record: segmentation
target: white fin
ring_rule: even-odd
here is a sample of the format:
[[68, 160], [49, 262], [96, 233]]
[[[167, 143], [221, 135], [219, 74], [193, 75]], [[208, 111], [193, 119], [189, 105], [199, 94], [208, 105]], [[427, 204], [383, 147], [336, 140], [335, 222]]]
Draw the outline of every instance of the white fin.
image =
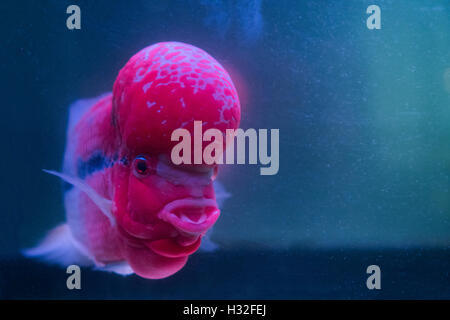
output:
[[[221, 183], [216, 180], [215, 182], [214, 180], [214, 187], [216, 198], [219, 208], [221, 208], [226, 199], [230, 198], [231, 194], [230, 193], [226, 191], [225, 187]], [[202, 238], [200, 249], [203, 252], [212, 252], [216, 251], [219, 247], [216, 243], [212, 241], [211, 236], [213, 229], [212, 227]]]
[[79, 122], [81, 118], [93, 105], [106, 96], [111, 94], [111, 92], [107, 92], [93, 98], [81, 99], [80, 99], [71, 104], [69, 108], [69, 114], [68, 131], [72, 130], [73, 127]]
[[122, 262], [111, 263], [104, 265], [106, 266], [101, 267], [97, 267], [94, 269], [102, 271], [111, 272], [125, 276], [129, 275], [134, 274], [133, 270], [126, 261], [120, 261]]
[[63, 172], [70, 175], [75, 175], [76, 171], [76, 159], [75, 155], [76, 143], [78, 140], [76, 136], [76, 132], [73, 131], [74, 127], [78, 124], [81, 118], [87, 113], [89, 109], [101, 99], [111, 94], [111, 92], [107, 92], [93, 98], [81, 99], [77, 100], [71, 104], [69, 108], [69, 112], [66, 142], [66, 148], [64, 154], [63, 168]]
[[74, 239], [67, 224], [63, 224], [51, 230], [41, 243], [37, 246], [33, 248], [23, 250], [22, 252], [26, 257], [35, 258], [39, 258], [44, 261], [57, 264], [64, 266], [68, 266], [71, 264], [75, 264], [85, 266], [93, 264], [93, 260], [86, 254], [82, 252], [86, 251]]
[[201, 244], [199, 250], [202, 252], [215, 252], [219, 247], [211, 238], [211, 234], [213, 230], [212, 228], [202, 237]]
[[109, 220], [112, 226], [115, 226], [115, 220], [112, 214], [112, 201], [101, 196], [90, 186], [80, 179], [79, 178], [70, 176], [65, 174], [50, 170], [44, 170], [43, 171], [50, 174], [57, 176], [63, 180], [73, 185], [78, 188], [86, 194], [97, 206], [101, 211]]
[[218, 204], [219, 208], [224, 204], [225, 200], [231, 197], [231, 195], [225, 188], [223, 184], [216, 180], [215, 180], [213, 184], [215, 192], [216, 200]]

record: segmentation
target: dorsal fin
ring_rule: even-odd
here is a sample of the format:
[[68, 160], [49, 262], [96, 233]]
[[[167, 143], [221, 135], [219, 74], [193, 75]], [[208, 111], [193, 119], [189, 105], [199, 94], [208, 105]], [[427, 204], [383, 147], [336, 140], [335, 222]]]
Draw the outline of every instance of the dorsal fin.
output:
[[88, 109], [100, 100], [106, 96], [110, 95], [111, 93], [112, 92], [107, 92], [93, 98], [81, 99], [77, 100], [70, 105], [69, 110], [69, 117], [68, 126], [67, 128], [68, 132], [78, 123], [82, 116], [86, 113]]
[[77, 100], [70, 105], [69, 110], [69, 117], [67, 130], [66, 135], [66, 149], [64, 155], [63, 167], [62, 171], [67, 174], [72, 175], [76, 175], [76, 160], [77, 158], [75, 152], [77, 139], [75, 135], [74, 128], [80, 121], [83, 116], [87, 113], [90, 108], [102, 99], [111, 94], [111, 92], [107, 92], [93, 98], [81, 99]]

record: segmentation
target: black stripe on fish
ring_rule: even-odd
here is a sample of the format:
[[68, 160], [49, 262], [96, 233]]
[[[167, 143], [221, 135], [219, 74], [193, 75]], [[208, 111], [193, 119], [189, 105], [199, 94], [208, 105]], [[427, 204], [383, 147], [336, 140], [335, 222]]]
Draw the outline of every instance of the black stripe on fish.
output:
[[113, 157], [109, 157], [100, 152], [94, 154], [86, 161], [79, 160], [77, 167], [77, 176], [83, 179], [92, 174], [98, 171], [101, 171], [107, 168], [112, 167], [117, 160], [117, 154]]
[[[82, 179], [84, 179], [89, 176], [96, 172], [101, 171], [105, 169], [113, 166], [117, 160], [117, 154], [113, 157], [106, 157], [102, 152], [97, 152], [92, 155], [86, 162], [81, 159], [77, 160], [77, 176]], [[70, 184], [65, 182], [63, 186], [63, 190], [66, 191], [70, 190], [73, 186]]]

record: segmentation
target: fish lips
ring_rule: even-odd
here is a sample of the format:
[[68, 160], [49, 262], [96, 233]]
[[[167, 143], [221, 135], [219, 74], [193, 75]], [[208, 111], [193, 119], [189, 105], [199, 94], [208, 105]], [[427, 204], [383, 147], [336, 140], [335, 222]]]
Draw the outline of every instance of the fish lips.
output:
[[161, 221], [166, 223], [176, 229], [179, 233], [178, 237], [174, 238], [145, 239], [144, 237], [136, 238], [132, 236], [135, 241], [128, 241], [129, 245], [133, 245], [136, 241], [136, 247], [141, 247], [142, 245], [156, 254], [168, 258], [179, 258], [188, 256], [194, 253], [200, 246], [202, 237], [211, 226], [215, 223], [219, 216], [220, 212], [214, 199], [198, 198], [186, 198], [173, 201], [165, 205], [162, 210], [158, 213], [158, 217]]
[[165, 206], [158, 214], [158, 218], [170, 224], [178, 230], [183, 235], [193, 238], [203, 235], [217, 220], [220, 214], [220, 210], [218, 209], [216, 201], [213, 199], [199, 198], [185, 198], [173, 201], [165, 205]]
[[181, 245], [174, 239], [165, 239], [145, 242], [146, 246], [155, 253], [164, 257], [169, 258], [178, 258], [187, 256], [193, 254], [200, 247], [201, 241], [200, 236], [195, 242], [190, 245], [186, 246]]

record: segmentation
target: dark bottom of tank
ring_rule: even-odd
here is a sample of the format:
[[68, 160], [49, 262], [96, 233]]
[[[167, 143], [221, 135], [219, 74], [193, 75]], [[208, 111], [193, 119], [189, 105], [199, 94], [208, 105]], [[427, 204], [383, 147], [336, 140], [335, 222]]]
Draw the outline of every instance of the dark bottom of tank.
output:
[[[83, 268], [81, 272], [81, 290], [67, 290], [66, 283], [67, 275], [65, 269], [39, 263], [19, 257], [4, 258], [0, 263], [0, 298], [5, 299], [439, 299], [450, 298], [450, 256], [448, 250], [330, 250], [324, 251], [300, 250], [285, 252], [265, 250], [223, 251], [211, 253], [199, 253], [193, 256], [183, 270], [170, 278], [159, 280], [148, 280], [133, 276], [124, 277]], [[368, 290], [366, 286], [366, 269], [371, 264], [379, 265], [381, 270], [381, 290]]]

